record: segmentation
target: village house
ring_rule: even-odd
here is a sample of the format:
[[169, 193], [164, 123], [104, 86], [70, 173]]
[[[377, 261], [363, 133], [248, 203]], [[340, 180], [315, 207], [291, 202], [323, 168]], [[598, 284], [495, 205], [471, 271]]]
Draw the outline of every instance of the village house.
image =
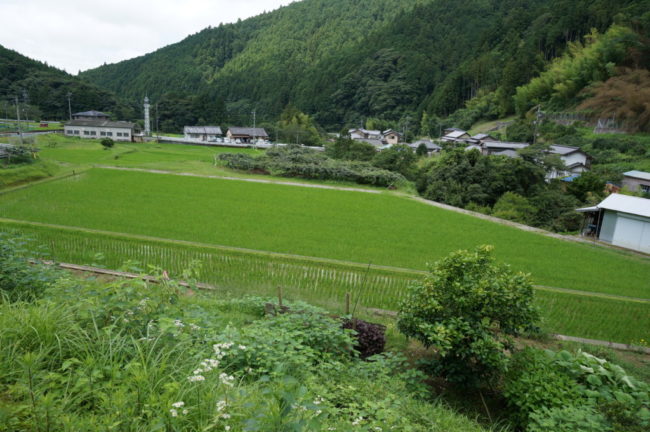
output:
[[402, 136], [402, 134], [392, 129], [388, 129], [388, 130], [382, 132], [382, 136], [384, 141], [388, 144], [393, 145], [399, 144], [401, 140]]
[[[589, 170], [591, 161], [591, 157], [579, 148], [575, 147], [560, 145], [550, 145], [547, 151], [550, 154], [554, 154], [559, 155], [566, 168], [560, 171], [554, 171], [548, 174], [548, 179], [559, 178], [574, 175], [578, 175]], [[479, 142], [472, 143], [465, 148], [467, 151], [475, 149], [479, 151], [484, 155], [488, 156], [492, 155], [496, 156], [519, 157], [518, 151], [531, 145], [527, 143], [497, 141], [488, 136], [483, 136]], [[478, 134], [471, 139], [479, 138]]]
[[230, 127], [227, 133], [227, 137], [230, 141], [244, 143], [250, 143], [254, 142], [258, 140], [263, 140], [265, 141], [269, 139], [267, 132], [262, 128], [231, 127]]
[[586, 215], [583, 235], [593, 236], [599, 240], [613, 245], [646, 253], [650, 253], [650, 199], [636, 197], [618, 194], [612, 194], [596, 206], [578, 209], [576, 210]]
[[223, 136], [221, 128], [217, 126], [184, 126], [184, 138], [188, 139], [212, 142], [216, 141]]
[[102, 120], [94, 120], [74, 119], [64, 124], [64, 133], [66, 136], [83, 138], [88, 139], [97, 139], [110, 138], [116, 141], [132, 141], [134, 132], [135, 125], [130, 122]]
[[471, 136], [466, 131], [452, 128], [453, 129], [445, 129], [445, 135], [440, 139], [445, 142], [462, 143], [468, 143], [469, 140], [471, 140]]
[[551, 154], [559, 155], [565, 166], [565, 170], [551, 173], [549, 174], [549, 178], [556, 178], [574, 175], [578, 175], [589, 170], [591, 163], [591, 156], [590, 156], [579, 148], [575, 147], [560, 145], [550, 145], [548, 152]]
[[433, 153], [439, 153], [442, 149], [440, 146], [427, 139], [421, 139], [407, 145], [413, 149], [413, 151], [417, 151], [418, 147], [420, 147], [420, 145], [424, 145], [425, 146], [427, 150], [427, 154], [430, 155]]
[[623, 187], [627, 187], [631, 191], [636, 192], [640, 191], [650, 195], [650, 173], [641, 171], [634, 170], [624, 173], [623, 183]]
[[351, 139], [356, 140], [362, 140], [366, 139], [375, 140], [382, 140], [383, 138], [382, 132], [378, 130], [368, 130], [361, 128], [357, 128], [353, 129], [348, 129], [348, 133]]

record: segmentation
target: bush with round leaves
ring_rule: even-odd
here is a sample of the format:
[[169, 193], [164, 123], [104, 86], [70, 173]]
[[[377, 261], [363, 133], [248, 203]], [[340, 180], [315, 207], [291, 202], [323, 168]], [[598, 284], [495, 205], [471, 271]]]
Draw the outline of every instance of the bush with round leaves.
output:
[[437, 353], [433, 363], [434, 371], [451, 381], [476, 386], [498, 377], [507, 368], [507, 350], [513, 349], [511, 337], [525, 332], [537, 330], [535, 324], [540, 315], [533, 305], [533, 288], [528, 275], [512, 271], [509, 266], [495, 263], [491, 246], [481, 246], [473, 251], [457, 251], [433, 265], [423, 281], [412, 285], [400, 308], [398, 327], [404, 335], [418, 340], [426, 347], [434, 347]]

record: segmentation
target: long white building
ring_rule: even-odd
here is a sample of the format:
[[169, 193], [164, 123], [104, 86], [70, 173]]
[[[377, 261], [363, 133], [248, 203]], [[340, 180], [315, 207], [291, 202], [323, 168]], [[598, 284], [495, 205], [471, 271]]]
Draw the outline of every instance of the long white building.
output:
[[134, 124], [129, 122], [101, 120], [71, 120], [64, 125], [64, 133], [66, 136], [83, 138], [88, 139], [97, 139], [110, 138], [116, 141], [133, 141]]

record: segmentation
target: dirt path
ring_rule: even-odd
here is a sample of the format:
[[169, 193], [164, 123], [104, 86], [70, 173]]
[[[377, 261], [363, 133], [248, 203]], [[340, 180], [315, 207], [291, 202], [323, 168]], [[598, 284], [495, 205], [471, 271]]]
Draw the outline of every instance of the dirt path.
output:
[[206, 175], [182, 172], [174, 172], [161, 170], [121, 167], [97, 165], [96, 168], [147, 173], [171, 175], [214, 179], [235, 181], [239, 181], [256, 183], [271, 184], [302, 187], [343, 191], [360, 192], [374, 194], [380, 194], [384, 191], [348, 187], [334, 186], [315, 184], [295, 182], [259, 179]]

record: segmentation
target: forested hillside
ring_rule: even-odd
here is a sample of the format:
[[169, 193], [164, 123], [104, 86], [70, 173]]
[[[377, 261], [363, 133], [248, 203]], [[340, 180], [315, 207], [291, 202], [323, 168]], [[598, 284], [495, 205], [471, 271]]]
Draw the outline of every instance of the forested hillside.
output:
[[[648, 67], [644, 45], [650, 23], [650, 0], [471, 0], [460, 2], [448, 0], [305, 0], [241, 22], [206, 29], [179, 42], [142, 57], [84, 72], [82, 77], [126, 97], [136, 99], [147, 93], [160, 103], [161, 122], [179, 117], [194, 121], [247, 123], [253, 108], [261, 120], [276, 120], [289, 102], [312, 116], [317, 123], [334, 131], [344, 124], [353, 125], [375, 118], [383, 125], [407, 127], [411, 130], [422, 128], [423, 112], [428, 118], [443, 117], [465, 107], [466, 101], [478, 96], [485, 99], [487, 108], [474, 116], [495, 117], [515, 112], [514, 97], [517, 87], [528, 83], [546, 69], [552, 60], [565, 53], [571, 44], [585, 42], [585, 35], [606, 33], [615, 22], [638, 36], [623, 43], [623, 49], [637, 49], [637, 67]], [[611, 78], [617, 65], [615, 58], [608, 74], [588, 77], [584, 83]]]
[[118, 99], [112, 92], [104, 90], [79, 78], [70, 75], [65, 72], [38, 61], [31, 59], [0, 45], [0, 103], [4, 106], [0, 116], [8, 115], [12, 119], [15, 115], [15, 107], [8, 108], [15, 103], [16, 96], [29, 119], [38, 120], [42, 118], [51, 119], [67, 119], [69, 115], [67, 94], [71, 92], [71, 107], [74, 112], [94, 109], [109, 112], [118, 118], [132, 119], [137, 111]]

